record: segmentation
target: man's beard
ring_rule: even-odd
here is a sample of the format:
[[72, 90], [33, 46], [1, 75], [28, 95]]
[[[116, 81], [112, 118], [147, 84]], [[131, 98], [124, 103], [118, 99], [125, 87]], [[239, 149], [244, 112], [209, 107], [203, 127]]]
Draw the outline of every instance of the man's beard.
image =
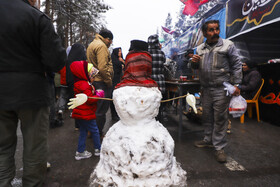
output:
[[217, 38], [218, 40], [219, 36], [220, 35], [214, 34], [216, 35], [213, 35], [211, 39], [213, 39]]

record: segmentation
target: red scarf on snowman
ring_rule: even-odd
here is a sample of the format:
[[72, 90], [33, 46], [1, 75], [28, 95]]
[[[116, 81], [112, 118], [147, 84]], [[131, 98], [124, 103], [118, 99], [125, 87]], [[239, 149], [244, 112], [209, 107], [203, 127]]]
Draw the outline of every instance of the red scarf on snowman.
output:
[[115, 89], [125, 86], [135, 86], [154, 87], [158, 87], [157, 83], [151, 78], [152, 70], [152, 58], [150, 54], [148, 52], [144, 51], [131, 51], [127, 54], [125, 64], [125, 70], [124, 74], [120, 83], [116, 85]]

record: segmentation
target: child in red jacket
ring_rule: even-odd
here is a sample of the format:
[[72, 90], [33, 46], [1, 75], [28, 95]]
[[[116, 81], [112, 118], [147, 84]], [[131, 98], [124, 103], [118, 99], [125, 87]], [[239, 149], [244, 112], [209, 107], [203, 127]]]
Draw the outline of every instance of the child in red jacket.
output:
[[[80, 128], [79, 129], [80, 133], [78, 142], [78, 146], [75, 157], [76, 160], [80, 160], [82, 159], [89, 158], [93, 155], [85, 149], [86, 145], [85, 143], [87, 136], [87, 131], [91, 132], [91, 135], [93, 140], [95, 153], [94, 152], [95, 157], [100, 155], [100, 147], [101, 147], [99, 131], [96, 122], [96, 117], [95, 113], [97, 108], [97, 99], [88, 99], [85, 103], [75, 108], [72, 113], [72, 118], [75, 118]], [[99, 71], [91, 64], [86, 61], [75, 61], [69, 66], [74, 76], [74, 91], [75, 95], [81, 93], [85, 94], [89, 97], [104, 97], [104, 90], [96, 90], [91, 83], [94, 81], [94, 77]]]

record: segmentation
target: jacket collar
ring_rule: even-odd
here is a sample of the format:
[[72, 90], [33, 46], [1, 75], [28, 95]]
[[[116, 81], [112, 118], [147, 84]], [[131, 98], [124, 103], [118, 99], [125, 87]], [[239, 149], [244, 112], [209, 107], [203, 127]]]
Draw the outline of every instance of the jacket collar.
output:
[[105, 40], [100, 34], [96, 34], [95, 36], [97, 40], [100, 40], [107, 46], [105, 42]]
[[[223, 40], [220, 36], [217, 43], [215, 46], [218, 47], [223, 45]], [[208, 48], [206, 47], [211, 47], [207, 44], [206, 40], [203, 45], [203, 49]]]

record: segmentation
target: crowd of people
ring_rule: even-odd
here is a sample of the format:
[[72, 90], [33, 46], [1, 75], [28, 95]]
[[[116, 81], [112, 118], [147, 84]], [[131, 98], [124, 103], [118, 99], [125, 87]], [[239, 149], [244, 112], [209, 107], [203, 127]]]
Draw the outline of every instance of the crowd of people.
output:
[[[87, 48], [80, 43], [76, 43], [65, 50], [60, 39], [56, 33], [51, 20], [44, 14], [34, 7], [36, 2], [31, 0], [12, 0], [0, 2], [0, 17], [6, 17], [0, 20], [2, 27], [0, 31], [0, 39], [1, 43], [0, 50], [0, 83], [2, 87], [0, 93], [0, 186], [10, 186], [15, 174], [14, 154], [17, 141], [17, 129], [19, 120], [24, 143], [23, 164], [23, 186], [42, 186], [46, 172], [48, 128], [59, 127], [63, 125], [64, 114], [67, 109], [67, 102], [78, 94], [83, 93], [90, 97], [85, 103], [73, 109], [71, 116], [75, 121], [75, 129], [80, 131], [75, 159], [79, 160], [91, 157], [92, 153], [84, 149], [88, 131], [92, 139], [94, 147], [94, 155], [99, 157], [103, 135], [103, 129], [106, 122], [106, 114], [110, 106], [113, 121], [117, 121], [119, 117], [111, 101], [99, 99], [103, 97], [112, 98], [114, 88], [119, 86], [122, 77], [132, 85], [138, 84], [137, 74], [141, 74], [146, 79], [156, 83], [164, 99], [166, 98], [165, 84], [166, 76], [166, 67], [173, 63], [174, 65], [169, 71], [176, 77], [185, 76], [194, 77], [194, 69], [198, 69], [201, 87], [201, 96], [203, 111], [202, 122], [205, 127], [205, 135], [203, 140], [195, 142], [195, 147], [215, 147], [217, 162], [226, 162], [226, 155], [223, 149], [227, 146], [226, 134], [229, 116], [228, 111], [229, 102], [231, 97], [227, 96], [223, 86], [223, 82], [231, 82], [235, 87], [234, 95], [241, 95], [248, 100], [253, 97], [261, 82], [261, 76], [257, 71], [253, 62], [242, 60], [233, 42], [219, 37], [220, 29], [219, 21], [211, 20], [204, 23], [202, 31], [206, 41], [197, 47], [195, 55], [193, 49], [186, 50], [183, 62], [178, 63], [178, 51], [174, 51], [171, 59], [167, 59], [161, 48], [158, 35], [154, 34], [148, 37], [147, 41], [135, 40], [131, 41], [130, 57], [124, 60], [121, 47], [114, 48], [111, 54], [108, 49], [112, 43], [114, 37], [112, 31], [105, 29], [101, 30]], [[137, 64], [130, 63], [135, 61], [132, 51], [137, 47], [137, 52], [152, 57], [151, 78], [143, 69], [137, 69]], [[55, 72], [60, 73], [60, 91], [57, 101], [55, 100], [54, 77]], [[127, 68], [134, 68], [134, 75], [123, 73]], [[157, 119], [161, 121], [163, 105], [161, 106]], [[22, 18], [17, 20], [12, 18], [18, 16]], [[11, 8], [19, 10], [10, 12]], [[7, 14], [13, 14], [6, 18]]]

